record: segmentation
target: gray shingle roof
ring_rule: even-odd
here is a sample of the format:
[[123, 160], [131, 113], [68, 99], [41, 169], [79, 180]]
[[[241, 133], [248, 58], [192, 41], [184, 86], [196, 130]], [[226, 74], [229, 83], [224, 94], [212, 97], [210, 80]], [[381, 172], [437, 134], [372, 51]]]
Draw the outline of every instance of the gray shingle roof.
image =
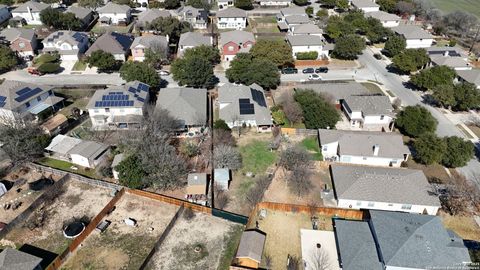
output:
[[187, 179], [188, 185], [206, 185], [207, 183], [207, 174], [205, 173], [189, 173]]
[[393, 27], [392, 30], [396, 33], [405, 37], [405, 39], [433, 39], [433, 36], [429, 33], [421, 28], [421, 27], [414, 25], [399, 25], [401, 26]]
[[92, 141], [82, 141], [82, 142], [74, 146], [69, 152], [70, 155], [79, 155], [86, 158], [90, 159], [94, 159], [96, 158], [105, 152], [109, 147], [108, 145]]
[[97, 9], [97, 13], [101, 14], [108, 13], [127, 13], [127, 12], [132, 9], [127, 5], [122, 5], [111, 2], [108, 2], [106, 5]]
[[333, 97], [337, 101], [342, 100], [350, 96], [361, 95], [365, 95], [370, 93], [362, 84], [355, 82], [349, 82], [347, 83], [332, 83], [310, 84], [306, 85], [301, 89], [310, 89], [317, 93]]
[[280, 14], [284, 16], [299, 15], [304, 15], [306, 16], [305, 8], [299, 7], [286, 7], [288, 8], [284, 8], [280, 9]]
[[294, 24], [305, 24], [310, 23], [310, 19], [306, 16], [298, 15], [290, 15], [292, 16], [288, 16], [285, 18], [285, 22], [289, 25]]
[[[0, 86], [0, 96], [6, 97], [4, 103], [1, 108], [9, 110], [15, 110], [20, 106], [37, 97], [47, 92], [53, 88], [51, 87], [42, 85], [26, 83], [18, 81], [14, 81], [6, 80]], [[35, 89], [37, 88], [42, 90], [28, 98], [27, 98], [20, 101], [14, 100], [20, 96], [17, 92], [23, 89]]]
[[439, 47], [436, 46], [432, 47], [426, 48], [428, 54], [431, 56], [435, 55], [436, 56], [441, 56], [445, 54], [446, 53], [448, 53], [448, 56], [452, 56], [459, 57], [468, 58], [468, 54], [466, 51], [459, 47], [453, 47], [443, 46]]
[[51, 5], [40, 2], [29, 1], [22, 4], [18, 7], [13, 10], [12, 13], [24, 13], [28, 12], [28, 8], [29, 10], [30, 8], [31, 12], [40, 12], [45, 9], [49, 7]]
[[[146, 102], [148, 102], [149, 90], [149, 85], [145, 84], [138, 81], [132, 81], [120, 86], [112, 86], [106, 89], [97, 90], [94, 94], [90, 99], [86, 107], [87, 109], [91, 109], [95, 108], [95, 102], [103, 100], [103, 96], [109, 94], [109, 92], [121, 92], [122, 95], [128, 95], [128, 101], [133, 101], [133, 106], [122, 106], [119, 108], [143, 108]], [[110, 106], [111, 109], [117, 106]]]
[[430, 56], [430, 61], [436, 65], [442, 65], [447, 66], [452, 68], [471, 67], [468, 61], [467, 61], [461, 57], [443, 56]]
[[0, 270], [33, 270], [37, 268], [43, 259], [21, 251], [15, 249], [9, 248], [5, 248], [0, 254]]
[[399, 21], [401, 18], [398, 16], [394, 14], [388, 13], [384, 11], [376, 11], [374, 12], [369, 12], [365, 13], [365, 16], [370, 17], [372, 17], [381, 21]]
[[378, 7], [380, 6], [373, 1], [371, 0], [352, 0], [351, 3], [354, 6], [358, 8], [365, 8], [374, 7]]
[[308, 24], [302, 24], [294, 27], [294, 31], [292, 32], [296, 35], [303, 34], [323, 34], [323, 30], [321, 29], [316, 25], [311, 23], [306, 23]]
[[207, 89], [183, 88], [164, 88], [159, 91], [157, 100], [156, 109], [164, 109], [170, 112], [170, 115], [180, 120], [184, 121], [185, 125], [205, 125], [207, 118], [206, 112], [207, 110]]
[[344, 99], [344, 103], [353, 111], [361, 111], [364, 116], [373, 115], [389, 115], [393, 116], [394, 109], [390, 102], [390, 99], [386, 96], [375, 96], [369, 95], [371, 96], [349, 96]]
[[377, 252], [374, 239], [369, 228], [368, 222], [362, 221], [339, 220], [335, 220], [335, 233], [339, 255], [343, 270], [382, 270], [384, 269], [377, 254]]
[[444, 227], [439, 217], [435, 216], [383, 211], [370, 210], [371, 223], [385, 264], [391, 266], [402, 268], [425, 269], [432, 266], [441, 267], [457, 267], [463, 262], [471, 262], [467, 248], [464, 247], [462, 239], [448, 232]]
[[5, 38], [7, 41], [11, 42], [18, 38], [27, 39], [25, 40], [33, 41], [35, 37], [35, 30], [31, 29], [17, 28], [6, 28], [1, 31], [0, 36], [1, 37]]
[[168, 41], [166, 37], [164, 36], [154, 35], [150, 35], [152, 36], [142, 36], [136, 37], [130, 47], [132, 49], [140, 45], [146, 48], [149, 48], [154, 45], [159, 45], [164, 48], [168, 48]]
[[334, 182], [335, 192], [337, 199], [355, 200], [390, 203], [431, 206], [440, 206], [439, 198], [430, 194], [431, 187], [424, 174], [421, 170], [415, 170], [399, 168], [390, 168], [363, 166], [332, 164], [331, 167], [332, 181]]
[[403, 144], [403, 140], [401, 135], [393, 133], [374, 132], [362, 131], [330, 130], [324, 129], [319, 129], [319, 137], [320, 145], [336, 142], [339, 142], [339, 155], [348, 155], [368, 157], [373, 157], [373, 146], [378, 144], [379, 150], [378, 157], [393, 158], [403, 160], [405, 154], [410, 154], [408, 147]]
[[254, 42], [255, 40], [253, 33], [245, 31], [239, 30], [234, 30], [232, 31], [224, 32], [220, 33], [220, 38], [219, 45], [222, 46], [228, 43], [229, 42], [233, 42], [240, 45], [241, 44], [248, 42], [246, 41], [250, 41]]
[[322, 37], [315, 35], [287, 35], [287, 39], [291, 46], [317, 46], [322, 45], [324, 44], [324, 40]]
[[127, 52], [133, 42], [134, 38], [133, 36], [125, 34], [121, 34], [116, 32], [112, 32], [110, 33], [106, 33], [99, 37], [90, 47], [85, 53], [88, 57], [93, 52], [98, 50], [102, 50], [114, 54], [123, 54]]
[[149, 23], [158, 18], [162, 17], [166, 18], [171, 16], [171, 14], [168, 10], [152, 9], [148, 9], [139, 14], [137, 22], [143, 24], [148, 22]]
[[196, 19], [197, 21], [206, 22], [208, 19], [208, 13], [206, 10], [197, 8], [190, 6], [183, 6], [177, 10], [177, 13], [183, 17], [185, 19]]
[[471, 69], [473, 70], [458, 70], [457, 73], [459, 77], [466, 81], [474, 84], [478, 86], [480, 86], [480, 70], [476, 69]]
[[261, 262], [266, 236], [265, 234], [259, 231], [255, 230], [248, 230], [244, 231], [241, 237], [239, 246], [236, 254], [236, 258], [249, 258], [259, 263]]
[[179, 47], [184, 46], [193, 46], [193, 47], [202, 45], [211, 46], [212, 44], [212, 38], [201, 33], [195, 32], [187, 32], [180, 35], [179, 43]]
[[[271, 125], [273, 124], [271, 115], [267, 105], [263, 88], [255, 84], [249, 86], [241, 85], [226, 84], [218, 88], [218, 97], [219, 103], [224, 103], [228, 105], [219, 110], [219, 117], [227, 122], [231, 122], [234, 118], [238, 118], [239, 121], [255, 120], [257, 125]], [[249, 99], [249, 102], [254, 104], [254, 114], [246, 114], [240, 115], [239, 104], [239, 99]]]
[[64, 42], [68, 43], [73, 46], [75, 45], [79, 45], [83, 41], [89, 38], [87, 34], [83, 32], [69, 31], [61, 30], [63, 31], [57, 31], [52, 33], [41, 42], [45, 44], [52, 42], [55, 43], [60, 42]]
[[91, 14], [92, 14], [92, 10], [79, 6], [75, 6], [71, 5], [73, 6], [68, 7], [66, 11], [65, 12], [73, 13], [77, 19], [84, 20]]
[[238, 8], [232, 7], [226, 9], [218, 11], [216, 15], [218, 19], [219, 18], [236, 18], [241, 17], [246, 18], [247, 16], [247, 15], [246, 11], [243, 10]]

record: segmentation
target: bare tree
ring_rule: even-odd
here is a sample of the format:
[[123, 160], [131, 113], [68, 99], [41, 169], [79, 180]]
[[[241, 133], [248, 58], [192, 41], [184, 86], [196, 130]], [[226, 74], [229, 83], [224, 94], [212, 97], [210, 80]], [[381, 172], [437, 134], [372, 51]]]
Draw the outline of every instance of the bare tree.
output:
[[297, 196], [301, 196], [309, 194], [309, 193], [312, 188], [312, 184], [310, 180], [311, 172], [305, 168], [300, 167], [296, 167], [290, 174], [288, 178], [288, 186], [291, 191]]
[[300, 259], [295, 256], [290, 256], [289, 254], [287, 261], [287, 270], [300, 270]]
[[265, 254], [264, 257], [265, 266], [266, 270], [271, 270], [272, 268], [272, 258], [269, 254]]
[[168, 59], [169, 53], [167, 45], [157, 41], [153, 41], [155, 42], [149, 43], [150, 47], [145, 51], [145, 62], [150, 65], [156, 69], [157, 69], [161, 68], [162, 64], [166, 64]]
[[401, 1], [397, 3], [395, 7], [398, 12], [402, 14], [411, 14], [414, 12], [415, 8], [414, 4], [410, 2], [405, 1]]
[[214, 186], [215, 203], [215, 207], [219, 209], [224, 209], [228, 204], [230, 200], [228, 193], [217, 185]]
[[214, 146], [222, 145], [226, 145], [234, 147], [235, 145], [236, 147], [236, 141], [234, 137], [232, 135], [231, 131], [226, 130], [222, 129], [214, 129], [213, 132], [213, 142]]
[[247, 192], [245, 198], [246, 202], [249, 203], [249, 206], [252, 207], [261, 202], [263, 198], [265, 192], [268, 188], [272, 180], [273, 180], [272, 177], [266, 176], [260, 176], [256, 181], [256, 182], [253, 187], [250, 188]]
[[317, 248], [310, 253], [310, 257], [307, 263], [308, 263], [311, 269], [316, 270], [327, 270], [331, 268], [331, 262], [329, 254], [322, 248], [321, 247]]
[[480, 191], [478, 187], [475, 183], [480, 183], [480, 174], [476, 173], [472, 175], [470, 181], [466, 179], [463, 175], [455, 175], [451, 182], [446, 185], [446, 190], [445, 194], [441, 195], [440, 198], [443, 208], [451, 214], [455, 215], [477, 210], [480, 208]]
[[232, 170], [237, 170], [241, 168], [242, 166], [242, 158], [240, 153], [236, 148], [226, 145], [220, 145], [214, 148], [213, 159], [214, 167], [217, 168], [228, 168]]
[[281, 103], [283, 111], [288, 120], [292, 123], [297, 123], [301, 121], [303, 117], [303, 112], [300, 106], [294, 99], [290, 92], [285, 92], [281, 95], [280, 99], [283, 101]]
[[290, 146], [282, 152], [280, 158], [279, 165], [290, 171], [300, 167], [303, 168], [308, 167], [309, 164], [311, 160], [311, 157], [309, 153], [304, 149], [297, 146]]
[[457, 34], [461, 36], [465, 36], [469, 34], [478, 20], [475, 16], [470, 13], [463, 11], [454, 11], [444, 16], [444, 20], [443, 20], [447, 27], [448, 28], [457, 32]]

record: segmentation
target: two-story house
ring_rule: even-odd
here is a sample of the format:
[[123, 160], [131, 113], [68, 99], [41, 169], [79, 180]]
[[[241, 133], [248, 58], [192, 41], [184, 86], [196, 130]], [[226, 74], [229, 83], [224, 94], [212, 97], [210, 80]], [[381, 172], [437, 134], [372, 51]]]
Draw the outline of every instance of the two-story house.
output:
[[258, 4], [262, 7], [287, 7], [291, 5], [293, 1], [289, 0], [256, 0], [257, 4]]
[[50, 5], [40, 2], [29, 1], [22, 4], [13, 10], [12, 13], [13, 19], [18, 20], [22, 19], [23, 20], [28, 24], [35, 25], [41, 25], [42, 23], [40, 19], [40, 15], [41, 11], [50, 7]]
[[242, 52], [248, 52], [255, 43], [255, 39], [253, 33], [240, 30], [233, 30], [235, 31], [224, 32], [220, 33], [220, 39], [218, 45], [222, 55], [222, 59], [227, 62], [233, 60], [236, 54]]
[[60, 108], [63, 98], [56, 96], [53, 91], [53, 87], [7, 80], [0, 85], [0, 120], [6, 124], [8, 124], [18, 119], [31, 115], [35, 116], [44, 111], [50, 108], [54, 110]]
[[270, 132], [273, 125], [272, 118], [266, 100], [265, 94], [263, 88], [257, 84], [253, 84], [249, 86], [241, 85], [225, 84], [219, 87], [218, 92], [218, 96], [219, 118], [224, 120], [230, 128], [236, 127], [247, 126], [255, 127], [258, 132]]
[[37, 35], [35, 34], [35, 30], [31, 29], [21, 28], [4, 28], [0, 33], [0, 37], [4, 42], [8, 44], [10, 48], [20, 56], [22, 57], [29, 58], [33, 57], [37, 48]]
[[321, 37], [323, 37], [323, 30], [319, 28], [316, 24], [310, 23], [306, 23], [308, 24], [302, 24], [292, 27], [290, 34], [293, 35], [315, 35]]
[[139, 128], [143, 120], [146, 107], [149, 101], [149, 86], [143, 83], [136, 81], [132, 81], [120, 86], [114, 86], [101, 90], [97, 90], [90, 100], [86, 107], [89, 113], [92, 124], [92, 129], [104, 130], [109, 129], [120, 129]]
[[403, 144], [403, 139], [401, 135], [392, 133], [376, 132], [353, 131], [326, 129], [319, 129], [319, 142], [322, 155], [324, 160], [335, 161], [343, 163], [377, 166], [396, 167], [400, 167], [402, 162], [407, 160], [410, 154], [408, 147]]
[[388, 132], [392, 130], [394, 125], [394, 109], [390, 102], [389, 96], [379, 96], [365, 95], [363, 96], [349, 96], [344, 99], [342, 103], [342, 107], [345, 114], [350, 123], [351, 127], [372, 131], [384, 131]]
[[134, 40], [134, 36], [127, 34], [123, 34], [115, 32], [106, 33], [96, 39], [94, 43], [90, 47], [85, 54], [89, 57], [94, 51], [101, 50], [110, 53], [114, 56], [116, 60], [122, 61], [126, 61], [128, 55], [130, 50], [130, 47]]
[[158, 18], [164, 18], [171, 17], [172, 15], [170, 11], [162, 9], [147, 9], [139, 14], [137, 19], [136, 22], [136, 26], [143, 30], [148, 30], [149, 26], [151, 22]]
[[57, 52], [60, 56], [62, 60], [78, 60], [83, 53], [87, 50], [89, 43], [88, 34], [83, 32], [69, 31], [56, 31], [51, 34], [46, 38], [42, 42], [44, 47], [43, 52]]
[[247, 15], [246, 11], [243, 10], [238, 8], [232, 7], [226, 9], [218, 11], [216, 15], [217, 15], [217, 25], [218, 29], [235, 29], [240, 30], [246, 28], [247, 22]]
[[208, 11], [204, 9], [201, 9], [195, 8], [191, 6], [183, 6], [177, 10], [177, 14], [179, 15], [179, 19], [190, 23], [191, 26], [196, 29], [206, 29], [208, 24]]
[[145, 54], [146, 50], [150, 49], [154, 51], [161, 50], [165, 50], [165, 52], [168, 52], [168, 38], [164, 36], [154, 35], [148, 35], [146, 36], [142, 36], [136, 37], [130, 47], [131, 53], [134, 61], [144, 62], [145, 58]]
[[377, 19], [381, 22], [383, 27], [390, 28], [399, 26], [401, 18], [398, 16], [394, 14], [388, 13], [384, 11], [376, 11], [372, 12], [369, 12], [365, 13], [365, 16]]
[[[290, 23], [294, 23], [303, 24], [309, 23], [308, 14], [306, 14], [305, 9], [306, 8], [294, 6], [296, 7], [289, 7], [280, 9], [280, 12], [276, 15], [277, 23], [278, 26], [281, 31], [288, 31], [289, 27], [286, 21], [288, 17], [293, 17], [290, 19]], [[300, 18], [300, 16], [304, 17], [305, 18]], [[298, 22], [302, 22], [303, 23], [298, 23]]]
[[217, 5], [219, 10], [227, 9], [227, 8], [235, 6], [234, 5], [234, 0], [217, 0]]
[[0, 4], [0, 23], [2, 23], [10, 19], [11, 15], [12, 16], [9, 10], [8, 6]]
[[315, 35], [286, 35], [287, 42], [292, 49], [292, 55], [296, 60], [298, 53], [317, 52], [317, 59], [324, 58], [329, 58], [329, 48], [325, 46], [326, 44], [325, 40], [323, 36]]
[[396, 34], [404, 37], [406, 41], [406, 48], [427, 48], [432, 46], [433, 42], [433, 36], [428, 32], [424, 30], [420, 27], [415, 25], [402, 25], [391, 28]]
[[178, 47], [177, 56], [181, 57], [186, 49], [194, 48], [195, 47], [204, 45], [207, 46], [212, 46], [213, 44], [213, 38], [210, 36], [205, 36], [204, 34], [197, 32], [187, 32], [180, 35], [180, 37]]
[[374, 12], [379, 11], [380, 7], [376, 2], [375, 4], [375, 0], [351, 0], [350, 3], [353, 8], [363, 11], [365, 13]]
[[97, 9], [97, 12], [99, 16], [99, 20], [102, 24], [111, 25], [128, 25], [131, 21], [131, 17], [132, 19], [131, 13], [132, 9], [127, 5], [122, 5], [116, 4], [112, 2], [108, 2], [105, 6]]
[[88, 8], [86, 8], [79, 6], [74, 6], [72, 5], [67, 8], [65, 12], [68, 13], [73, 13], [77, 19], [79, 19], [82, 23], [83, 27], [85, 27], [89, 26], [92, 22], [94, 18], [94, 15], [92, 10]]

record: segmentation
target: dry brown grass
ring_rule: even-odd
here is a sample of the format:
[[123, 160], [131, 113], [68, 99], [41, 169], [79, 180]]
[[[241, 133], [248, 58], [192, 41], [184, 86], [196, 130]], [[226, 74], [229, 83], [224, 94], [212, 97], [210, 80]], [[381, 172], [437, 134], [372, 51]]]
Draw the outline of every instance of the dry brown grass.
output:
[[446, 228], [450, 229], [456, 233], [464, 239], [471, 240], [480, 241], [480, 228], [475, 221], [472, 216], [453, 216], [443, 212], [440, 212], [440, 216]]

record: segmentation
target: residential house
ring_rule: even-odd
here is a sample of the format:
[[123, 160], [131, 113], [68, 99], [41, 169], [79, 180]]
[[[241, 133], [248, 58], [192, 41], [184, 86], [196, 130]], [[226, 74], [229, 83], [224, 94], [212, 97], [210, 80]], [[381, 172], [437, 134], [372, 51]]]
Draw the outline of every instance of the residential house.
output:
[[319, 129], [319, 142], [324, 160], [336, 161], [343, 163], [377, 166], [381, 166], [400, 167], [402, 162], [407, 160], [410, 154], [408, 147], [403, 144], [403, 139], [401, 135], [392, 133], [376, 132], [352, 131], [325, 129]]
[[369, 210], [370, 219], [360, 221], [335, 219], [334, 224], [337, 246], [341, 269], [346, 270], [368, 269], [372, 270], [429, 269], [433, 266], [443, 269], [468, 267], [465, 265], [471, 262], [468, 250], [459, 236], [444, 227], [440, 218], [436, 216], [373, 210]]
[[313, 52], [317, 52], [317, 59], [324, 58], [329, 58], [329, 48], [324, 45], [326, 45], [325, 40], [322, 36], [314, 35], [287, 35], [286, 37], [287, 43], [291, 46], [292, 50], [292, 56], [296, 59], [298, 53]]
[[388, 13], [384, 11], [376, 11], [372, 12], [369, 12], [365, 13], [365, 16], [377, 19], [382, 23], [383, 27], [390, 28], [399, 26], [401, 18], [398, 16], [394, 14]]
[[113, 25], [128, 25], [131, 21], [131, 17], [132, 19], [131, 13], [132, 9], [127, 5], [122, 5], [111, 2], [108, 2], [106, 5], [97, 9], [97, 12], [99, 16], [99, 20], [102, 24]]
[[473, 68], [468, 61], [460, 57], [440, 56], [430, 56], [430, 66], [446, 66], [451, 68], [457, 71], [460, 70], [470, 70]]
[[480, 70], [476, 69], [471, 69], [473, 70], [458, 70], [457, 72], [458, 80], [462, 82], [468, 82], [473, 84], [477, 86], [478, 89], [480, 89]]
[[240, 30], [246, 28], [247, 22], [247, 15], [246, 11], [243, 10], [238, 8], [232, 7], [226, 9], [218, 11], [216, 14], [217, 18], [217, 25], [218, 29], [235, 29]]
[[12, 13], [13, 19], [17, 20], [24, 20], [27, 24], [34, 25], [41, 25], [42, 23], [40, 19], [40, 15], [41, 11], [50, 7], [50, 6], [51, 5], [40, 2], [29, 1], [22, 4], [13, 10]]
[[149, 86], [143, 83], [136, 81], [132, 81], [120, 86], [113, 86], [106, 89], [96, 91], [90, 100], [86, 107], [89, 113], [92, 124], [92, 128], [101, 130], [106, 129], [120, 129], [139, 128], [142, 121], [146, 107], [149, 101]]
[[149, 5], [149, 1], [147, 0], [134, 0], [133, 2], [135, 3], [136, 7], [135, 9], [137, 10], [144, 11], [148, 9]]
[[161, 48], [168, 54], [168, 38], [164, 36], [156, 35], [146, 35], [144, 36], [140, 36], [136, 37], [130, 47], [131, 53], [134, 61], [144, 62], [145, 58], [145, 51], [149, 49], [153, 49], [155, 51]]
[[229, 188], [229, 183], [231, 179], [230, 176], [230, 170], [227, 168], [217, 168], [215, 169], [214, 170], [214, 182], [217, 188], [218, 188], [221, 190], [228, 190]]
[[304, 267], [302, 268], [305, 270], [318, 270], [319, 261], [324, 265], [328, 267], [324, 270], [340, 270], [338, 261], [338, 257], [335, 240], [335, 235], [333, 231], [328, 231], [313, 229], [300, 229], [301, 247], [301, 254]]
[[119, 173], [115, 168], [116, 166], [120, 164], [121, 160], [122, 162], [125, 157], [125, 154], [121, 153], [116, 155], [115, 155], [111, 165], [112, 170], [113, 178], [117, 180], [119, 179]]
[[[309, 83], [308, 88], [321, 95], [326, 99], [333, 103], [337, 109], [341, 109], [343, 100], [348, 97], [353, 96], [357, 96], [366, 95], [370, 94], [369, 90], [361, 84], [357, 82], [353, 82], [337, 83], [332, 83], [310, 84]], [[303, 89], [301, 86], [299, 89]]]
[[31, 115], [35, 116], [50, 108], [54, 110], [58, 109], [62, 102], [63, 98], [56, 96], [53, 91], [53, 87], [7, 80], [0, 85], [0, 121], [4, 122], [7, 124], [11, 121]]
[[19, 28], [4, 28], [0, 33], [0, 38], [6, 42], [12, 50], [22, 57], [33, 57], [37, 48], [37, 35], [35, 34], [35, 30], [31, 29]]
[[390, 98], [386, 96], [370, 95], [366, 95], [364, 96], [349, 96], [344, 99], [342, 103], [342, 107], [345, 114], [350, 122], [351, 127], [365, 130], [376, 131], [392, 131], [394, 124], [394, 109], [390, 102]]
[[94, 15], [92, 10], [88, 8], [85, 8], [80, 6], [76, 6], [72, 5], [67, 8], [65, 12], [68, 13], [73, 13], [77, 19], [79, 19], [82, 23], [84, 28], [90, 25], [94, 19]]
[[0, 5], [0, 24], [5, 22], [5, 21], [9, 20], [12, 15], [11, 14], [9, 10], [8, 6], [1, 4]]
[[203, 205], [207, 205], [208, 195], [207, 197], [208, 189], [208, 181], [206, 173], [190, 173], [187, 178], [186, 199], [191, 202]]
[[234, 0], [217, 0], [217, 5], [219, 10], [223, 10], [234, 6]]
[[255, 38], [253, 33], [240, 30], [233, 30], [235, 31], [224, 32], [220, 33], [220, 37], [218, 45], [222, 55], [222, 59], [228, 62], [229, 61], [233, 60], [237, 53], [248, 52], [255, 43]]
[[171, 116], [179, 120], [181, 127], [181, 132], [185, 131], [187, 136], [193, 136], [202, 134], [207, 122], [207, 89], [201, 89], [189, 88], [183, 87], [185, 88], [164, 88], [159, 91], [156, 104], [156, 110], [167, 110]]
[[276, 16], [278, 22], [283, 22], [289, 16], [297, 15], [304, 16], [308, 17], [308, 14], [306, 14], [305, 9], [306, 8], [295, 6], [292, 7], [282, 8]]
[[256, 0], [257, 4], [258, 4], [262, 7], [287, 7], [291, 5], [293, 1], [289, 0]]
[[41, 263], [43, 259], [16, 249], [13, 249], [7, 246], [0, 254], [0, 269], [24, 270], [42, 270]]
[[213, 38], [210, 36], [205, 36], [204, 34], [197, 32], [187, 32], [180, 35], [177, 54], [178, 57], [181, 57], [186, 49], [194, 48], [195, 47], [204, 45], [207, 46], [212, 46], [213, 44]]
[[57, 135], [58, 134], [62, 132], [68, 125], [68, 120], [66, 116], [60, 113], [58, 113], [43, 123], [42, 122], [41, 127], [45, 133], [51, 136]]
[[206, 29], [208, 24], [208, 11], [204, 9], [195, 8], [191, 6], [183, 6], [177, 10], [177, 14], [179, 15], [180, 20], [182, 20], [190, 23], [191, 26], [196, 29]]
[[[308, 16], [305, 11], [305, 8], [294, 6], [296, 7], [289, 7], [280, 9], [280, 11], [276, 16], [277, 21], [277, 25], [281, 31], [292, 31], [291, 27], [295, 25], [306, 24], [310, 23]], [[290, 18], [288, 24], [287, 22], [287, 18]], [[290, 23], [290, 28], [289, 26]]]
[[433, 36], [428, 32], [424, 30], [420, 27], [415, 25], [400, 25], [391, 29], [397, 34], [403, 36], [406, 40], [406, 48], [428, 48], [432, 46], [433, 42]]
[[145, 11], [141, 12], [138, 16], [136, 23], [136, 25], [140, 27], [141, 28], [148, 28], [149, 24], [153, 21], [158, 18], [164, 18], [171, 17], [172, 15], [169, 10], [159, 9], [148, 9]]
[[306, 16], [300, 15], [294, 15], [286, 17], [283, 23], [286, 25], [286, 29], [290, 34], [295, 31], [295, 28], [301, 25], [305, 24], [309, 24], [311, 23], [310, 19]]
[[302, 24], [294, 26], [291, 30], [291, 35], [313, 35], [321, 37], [323, 37], [323, 30], [321, 29], [316, 25], [312, 23], [305, 23], [307, 24]]
[[57, 52], [60, 56], [61, 60], [65, 61], [70, 60], [77, 61], [83, 54], [87, 50], [89, 43], [89, 38], [87, 33], [82, 32], [70, 31], [57, 31], [52, 33], [42, 41], [44, 47], [43, 52]]
[[126, 61], [128, 55], [132, 44], [134, 40], [134, 36], [127, 34], [123, 34], [115, 32], [109, 32], [111, 33], [106, 33], [97, 38], [93, 44], [90, 47], [85, 54], [89, 57], [94, 51], [101, 50], [110, 53], [114, 56], [116, 60], [122, 61]]
[[109, 147], [108, 145], [92, 141], [88, 141], [63, 135], [60, 134], [54, 137], [49, 145], [45, 149], [45, 155], [52, 158], [73, 163], [73, 164], [88, 168], [94, 168], [103, 164], [107, 159], [109, 151]]
[[438, 196], [432, 194], [432, 188], [422, 170], [416, 170], [400, 168], [392, 168], [348, 165], [332, 164], [330, 168], [332, 182], [338, 207], [342, 208], [367, 209], [408, 212], [421, 214], [436, 215], [438, 210], [441, 206]]
[[266, 239], [266, 234], [258, 229], [248, 229], [243, 232], [240, 241], [233, 263], [233, 265], [248, 267], [248, 269], [258, 269], [262, 260], [263, 252]]
[[246, 125], [249, 126], [256, 127], [258, 132], [266, 132], [270, 131], [273, 124], [272, 118], [266, 100], [263, 88], [257, 84], [253, 84], [249, 86], [241, 85], [225, 84], [219, 87], [218, 94], [219, 118], [224, 120], [230, 128]]
[[374, 0], [351, 0], [350, 2], [351, 6], [358, 10], [360, 10], [364, 12], [364, 13], [375, 12], [379, 11], [380, 6], [374, 2], [376, 1]]

